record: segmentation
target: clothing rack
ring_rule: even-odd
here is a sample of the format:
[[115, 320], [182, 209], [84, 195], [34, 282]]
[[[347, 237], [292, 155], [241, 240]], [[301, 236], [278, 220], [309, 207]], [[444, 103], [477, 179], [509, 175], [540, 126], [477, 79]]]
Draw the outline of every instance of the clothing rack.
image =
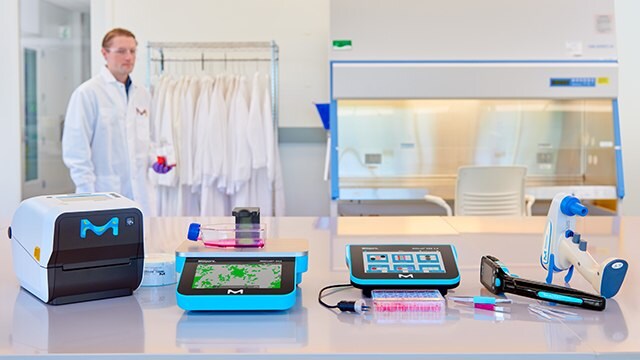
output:
[[[147, 42], [147, 88], [151, 88], [151, 75], [162, 75], [165, 71], [165, 63], [200, 63], [201, 70], [205, 70], [205, 63], [224, 63], [226, 68], [226, 63], [246, 63], [250, 62], [261, 63], [269, 62], [270, 66], [270, 89], [273, 124], [274, 143], [277, 152], [278, 142], [279, 106], [279, 47], [275, 41], [264, 41], [260, 42]], [[272, 193], [272, 214], [276, 214], [277, 201], [276, 186], [274, 183], [274, 189]], [[156, 67], [152, 67], [152, 63], [159, 63], [159, 74]], [[280, 169], [275, 171], [279, 173]]]
[[[279, 120], [279, 48], [275, 41], [249, 41], [245, 42], [147, 42], [147, 87], [151, 88], [152, 63], [160, 62], [160, 75], [165, 71], [165, 64], [169, 62], [200, 63], [204, 71], [206, 62], [222, 62], [226, 63], [237, 62], [270, 62], [271, 92], [272, 111], [276, 145], [278, 144], [277, 131]], [[268, 58], [266, 55], [250, 57], [227, 57], [228, 53], [269, 53]], [[194, 56], [183, 56], [177, 57], [171, 54], [172, 50], [188, 53], [194, 53]], [[223, 58], [215, 57], [207, 57], [212, 53], [222, 54]]]

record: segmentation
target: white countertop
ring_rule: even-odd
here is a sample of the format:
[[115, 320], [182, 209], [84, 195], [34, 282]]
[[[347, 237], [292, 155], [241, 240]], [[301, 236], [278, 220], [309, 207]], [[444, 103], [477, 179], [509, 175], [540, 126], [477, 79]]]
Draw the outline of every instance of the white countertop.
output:
[[[486, 293], [479, 281], [480, 256], [488, 254], [496, 256], [522, 277], [541, 281], [546, 275], [539, 262], [545, 218], [398, 217], [320, 218], [286, 218], [265, 218], [269, 239], [307, 239], [309, 243], [309, 271], [304, 274], [296, 306], [285, 312], [187, 314], [176, 306], [174, 286], [139, 288], [133, 296], [52, 307], [44, 304], [20, 288], [11, 266], [10, 240], [0, 241], [0, 248], [6, 255], [0, 267], [0, 356], [25, 358], [53, 354], [61, 358], [82, 355], [99, 355], [103, 358], [121, 358], [142, 356], [180, 358], [195, 356], [227, 358], [234, 357], [317, 358], [458, 359], [570, 358], [575, 359], [616, 358], [640, 358], [640, 240], [637, 235], [640, 228], [640, 218], [587, 217], [579, 220], [578, 227], [596, 260], [617, 256], [628, 260], [630, 268], [620, 294], [608, 301], [605, 312], [571, 309], [582, 318], [548, 321], [529, 313], [525, 307], [534, 301], [509, 295], [516, 303], [506, 316], [483, 310], [474, 310], [449, 302], [446, 314], [436, 315], [425, 313], [365, 314], [335, 313], [318, 305], [318, 290], [326, 285], [349, 282], [344, 257], [344, 244], [381, 243], [451, 243], [457, 247], [462, 284], [452, 292], [457, 295], [476, 295]], [[148, 252], [172, 252], [185, 237], [188, 224], [196, 219], [203, 224], [232, 222], [232, 218], [166, 218], [147, 221], [146, 248]], [[327, 296], [326, 302], [361, 298], [361, 293], [354, 288]], [[576, 272], [571, 283], [576, 288], [593, 292], [589, 284]]]

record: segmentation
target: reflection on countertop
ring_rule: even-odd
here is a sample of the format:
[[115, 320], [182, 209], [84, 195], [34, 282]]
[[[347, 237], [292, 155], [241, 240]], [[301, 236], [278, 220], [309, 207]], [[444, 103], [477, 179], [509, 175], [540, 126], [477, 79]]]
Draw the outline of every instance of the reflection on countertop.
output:
[[307, 311], [298, 301], [296, 305], [288, 311], [230, 312], [185, 312], [177, 323], [176, 336], [176, 345], [192, 353], [206, 352], [212, 349], [231, 349], [235, 352], [242, 353], [258, 353], [275, 348], [297, 348], [305, 346], [308, 340], [308, 318]]
[[135, 296], [130, 296], [64, 305], [47, 305], [23, 289], [20, 289], [14, 307], [11, 340], [13, 351], [22, 354], [67, 353], [108, 353], [114, 350], [115, 343], [119, 353], [137, 353], [144, 352], [145, 344], [143, 316], [141, 309]]
[[171, 285], [157, 286], [152, 286], [140, 287], [134, 292], [133, 296], [136, 298], [142, 309], [151, 309], [171, 307], [176, 305], [176, 284], [169, 284]]

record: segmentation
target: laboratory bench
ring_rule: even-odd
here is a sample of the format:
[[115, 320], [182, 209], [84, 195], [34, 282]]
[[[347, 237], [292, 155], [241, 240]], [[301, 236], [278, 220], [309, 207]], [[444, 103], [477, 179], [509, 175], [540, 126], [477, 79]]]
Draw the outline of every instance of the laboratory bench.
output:
[[[13, 270], [8, 239], [0, 243], [5, 259], [0, 265], [0, 357], [25, 359], [53, 355], [58, 358], [97, 357], [108, 359], [142, 357], [178, 359], [196, 357], [216, 358], [341, 359], [359, 358], [412, 359], [598, 359], [603, 358], [640, 359], [640, 258], [640, 217], [587, 217], [578, 219], [577, 228], [588, 242], [590, 254], [598, 261], [614, 256], [628, 260], [629, 268], [625, 282], [617, 296], [608, 300], [606, 310], [602, 312], [571, 308], [579, 316], [549, 320], [529, 312], [527, 306], [536, 301], [508, 294], [513, 301], [510, 314], [476, 309], [449, 301], [445, 312], [337, 313], [321, 306], [317, 300], [319, 290], [326, 285], [348, 283], [349, 275], [345, 262], [345, 244], [453, 244], [457, 250], [461, 283], [449, 293], [458, 296], [488, 294], [479, 281], [480, 257], [487, 254], [495, 255], [521, 277], [542, 281], [546, 274], [539, 261], [546, 217], [513, 218], [473, 217], [302, 217], [262, 218], [268, 230], [268, 242], [283, 239], [306, 239], [309, 244], [309, 270], [304, 274], [296, 304], [290, 311], [270, 312], [186, 313], [176, 305], [175, 286], [141, 287], [132, 296], [57, 306], [45, 305], [20, 287]], [[145, 222], [145, 245], [147, 253], [171, 253], [185, 239], [188, 224], [195, 221], [205, 224], [232, 222], [232, 218], [152, 218]], [[363, 295], [358, 289], [349, 288], [328, 294], [325, 300], [332, 304], [344, 299], [358, 299]], [[577, 271], [570, 284], [575, 288], [595, 292]]]

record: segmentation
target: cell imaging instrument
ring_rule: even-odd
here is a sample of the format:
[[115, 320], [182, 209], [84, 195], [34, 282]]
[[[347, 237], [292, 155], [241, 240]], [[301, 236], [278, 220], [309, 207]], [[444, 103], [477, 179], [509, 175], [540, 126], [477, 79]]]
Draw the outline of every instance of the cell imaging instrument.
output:
[[176, 270], [180, 273], [177, 291], [177, 305], [185, 310], [192, 311], [264, 310], [287, 310], [295, 304], [297, 289], [302, 280], [302, 275], [308, 269], [308, 245], [306, 240], [295, 240], [275, 239], [268, 242], [262, 247], [244, 247], [240, 248], [222, 247], [209, 247], [200, 242], [184, 241], [176, 250]]

